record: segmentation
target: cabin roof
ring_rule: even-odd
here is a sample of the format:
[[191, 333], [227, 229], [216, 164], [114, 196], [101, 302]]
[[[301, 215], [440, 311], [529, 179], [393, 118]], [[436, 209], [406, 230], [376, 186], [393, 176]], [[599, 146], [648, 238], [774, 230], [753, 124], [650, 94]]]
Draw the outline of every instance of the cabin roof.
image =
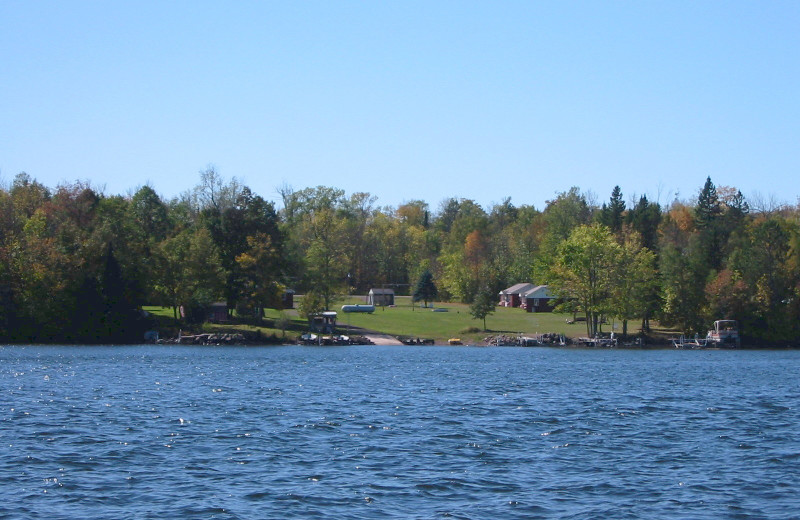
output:
[[548, 285], [540, 285], [535, 287], [534, 287], [524, 293], [522, 296], [526, 298], [551, 298], [552, 294], [550, 293]]
[[500, 292], [500, 294], [521, 294], [526, 291], [534, 287], [533, 283], [519, 283], [512, 286]]
[[370, 294], [394, 294], [394, 290], [392, 289], [376, 288], [372, 288], [374, 289], [370, 289]]

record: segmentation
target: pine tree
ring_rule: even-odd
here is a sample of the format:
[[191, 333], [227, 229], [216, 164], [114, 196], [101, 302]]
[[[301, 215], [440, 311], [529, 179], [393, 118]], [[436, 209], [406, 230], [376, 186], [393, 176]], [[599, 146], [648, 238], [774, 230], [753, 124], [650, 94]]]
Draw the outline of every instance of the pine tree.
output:
[[438, 293], [435, 283], [433, 281], [433, 275], [429, 270], [425, 270], [420, 277], [417, 283], [412, 297], [414, 302], [423, 301], [426, 308], [429, 301], [433, 301], [436, 297]]
[[707, 229], [713, 225], [721, 213], [721, 205], [717, 193], [716, 188], [709, 176], [699, 196], [695, 212], [695, 216], [696, 224], [699, 229]]
[[619, 186], [615, 186], [612, 192], [608, 206], [607, 204], [603, 204], [600, 215], [601, 223], [610, 228], [613, 233], [621, 232], [623, 220], [623, 213], [625, 212], [626, 206], [622, 197], [622, 193]]
[[653, 251], [657, 250], [658, 238], [658, 229], [662, 217], [660, 204], [649, 202], [646, 196], [641, 196], [639, 201], [627, 214], [626, 219], [633, 229], [641, 235], [643, 246]]
[[709, 176], [699, 196], [695, 212], [695, 222], [700, 234], [700, 240], [701, 254], [704, 258], [708, 268], [717, 270], [721, 267], [723, 243], [721, 220], [722, 208], [716, 189]]

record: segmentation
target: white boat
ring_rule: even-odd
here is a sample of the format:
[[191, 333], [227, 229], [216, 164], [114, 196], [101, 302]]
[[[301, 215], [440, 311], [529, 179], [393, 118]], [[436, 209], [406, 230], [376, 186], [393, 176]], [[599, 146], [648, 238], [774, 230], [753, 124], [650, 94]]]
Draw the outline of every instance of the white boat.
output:
[[741, 346], [741, 342], [738, 331], [738, 323], [734, 320], [718, 320], [714, 322], [714, 329], [709, 330], [706, 337], [707, 346], [718, 346], [737, 347]]
[[316, 343], [320, 340], [319, 339], [318, 335], [311, 333], [306, 333], [300, 336], [301, 341], [307, 344], [311, 344]]
[[541, 338], [523, 336], [518, 339], [520, 345], [528, 347], [531, 346], [541, 346], [542, 344]]

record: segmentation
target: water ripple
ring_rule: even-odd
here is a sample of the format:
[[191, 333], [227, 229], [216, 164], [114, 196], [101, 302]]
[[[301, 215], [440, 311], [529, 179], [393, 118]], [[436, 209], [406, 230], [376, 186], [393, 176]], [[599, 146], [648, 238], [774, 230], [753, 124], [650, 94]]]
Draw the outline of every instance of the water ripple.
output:
[[144, 347], [5, 347], [0, 350], [0, 489], [19, 500], [0, 504], [0, 517], [19, 518], [440, 518], [794, 518], [800, 507], [800, 415], [798, 411], [800, 354], [793, 352], [707, 352], [369, 347], [334, 348], [170, 348]]

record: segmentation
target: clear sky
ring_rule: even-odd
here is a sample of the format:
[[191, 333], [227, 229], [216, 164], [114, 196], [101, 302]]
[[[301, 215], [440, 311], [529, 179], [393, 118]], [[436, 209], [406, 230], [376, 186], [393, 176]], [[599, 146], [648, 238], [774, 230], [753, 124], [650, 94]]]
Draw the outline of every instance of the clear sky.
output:
[[22, 170], [51, 188], [63, 181], [87, 180], [111, 194], [125, 194], [147, 183], [168, 199], [198, 184], [199, 171], [213, 164], [224, 178], [237, 177], [265, 198], [278, 201], [277, 188], [285, 183], [297, 189], [322, 185], [375, 194], [381, 206], [422, 198], [435, 209], [445, 197], [471, 198], [486, 207], [505, 198], [542, 208], [556, 193], [577, 186], [605, 202], [615, 184], [621, 186], [625, 199], [643, 194], [663, 202], [695, 196], [709, 174], [717, 186], [737, 186], [746, 196], [771, 195], [793, 204], [800, 193], [800, 7], [799, 1], [442, 1], [171, 1], [0, 0], [0, 178], [7, 184]]

